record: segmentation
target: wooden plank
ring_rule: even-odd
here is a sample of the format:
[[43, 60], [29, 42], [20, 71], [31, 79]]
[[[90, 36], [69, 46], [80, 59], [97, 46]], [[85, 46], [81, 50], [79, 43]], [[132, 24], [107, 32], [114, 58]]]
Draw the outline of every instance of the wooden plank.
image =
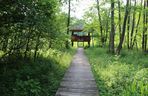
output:
[[82, 48], [78, 48], [76, 55], [74, 57], [70, 67], [69, 68], [65, 74], [65, 75], [62, 82], [61, 83], [59, 88], [56, 93], [56, 96], [98, 96], [98, 92], [95, 80], [92, 73], [90, 65], [85, 55], [84, 54], [84, 49]]

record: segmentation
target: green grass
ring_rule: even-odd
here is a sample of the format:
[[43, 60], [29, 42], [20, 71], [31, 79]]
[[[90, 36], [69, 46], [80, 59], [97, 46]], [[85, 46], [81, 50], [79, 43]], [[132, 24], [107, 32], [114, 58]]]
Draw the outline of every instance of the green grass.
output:
[[109, 54], [106, 53], [107, 49], [99, 48], [90, 48], [85, 50], [86, 54], [88, 57], [91, 64], [92, 70], [94, 74], [97, 83], [99, 94], [100, 92], [100, 96], [148, 96], [148, 56], [141, 53], [140, 51], [138, 52], [130, 50], [123, 51], [120, 56], [113, 55]]
[[[19, 61], [15, 64], [9, 64], [12, 66], [8, 66], [6, 70], [3, 70], [6, 68], [0, 68], [1, 69], [0, 74], [0, 95], [3, 96], [55, 96], [55, 92], [56, 92], [63, 77], [65, 72], [69, 66], [70, 63], [74, 53], [75, 53], [75, 49], [72, 49], [61, 51], [50, 49], [48, 50], [40, 50], [40, 54], [37, 61], [35, 62], [32, 61], [34, 60], [25, 61], [17, 60]], [[3, 67], [5, 67], [4, 65]]]

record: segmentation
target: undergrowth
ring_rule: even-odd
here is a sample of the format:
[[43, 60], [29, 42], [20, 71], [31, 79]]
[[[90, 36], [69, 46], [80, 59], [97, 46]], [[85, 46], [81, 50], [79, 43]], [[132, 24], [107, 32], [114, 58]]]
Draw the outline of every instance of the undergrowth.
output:
[[120, 56], [113, 55], [109, 54], [107, 54], [106, 49], [100, 48], [90, 48], [84, 51], [86, 52], [86, 53], [89, 58], [89, 60], [91, 64], [92, 70], [94, 74], [100, 95], [101, 96], [148, 96], [148, 56], [143, 54], [139, 51], [140, 52], [130, 50], [124, 51], [122, 52]]
[[62, 78], [71, 61], [73, 55], [75, 51], [73, 50], [75, 49], [70, 49], [65, 51], [61, 51], [50, 49], [48, 51], [46, 50], [47, 51], [40, 50], [38, 58], [35, 62], [29, 58], [28, 61], [19, 60], [18, 59], [16, 64], [9, 64], [12, 66], [7, 65], [7, 67], [3, 66], [0, 69], [0, 95], [3, 96], [55, 96], [55, 92], [56, 92]]

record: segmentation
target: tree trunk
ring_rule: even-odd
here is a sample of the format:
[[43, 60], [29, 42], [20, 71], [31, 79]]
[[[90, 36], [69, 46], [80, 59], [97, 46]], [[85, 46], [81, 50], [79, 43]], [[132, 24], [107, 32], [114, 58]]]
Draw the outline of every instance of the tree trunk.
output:
[[127, 23], [128, 21], [127, 26], [127, 48], [130, 49], [129, 40], [130, 36], [129, 38], [130, 30], [130, 12], [129, 14], [128, 19]]
[[132, 22], [132, 28], [130, 36], [130, 49], [133, 49], [132, 45], [133, 41], [133, 37], [135, 26], [135, 21], [136, 17], [135, 19], [136, 13], [136, 0], [135, 0], [134, 9]]
[[104, 40], [103, 35], [103, 28], [101, 19], [100, 10], [100, 6], [99, 8], [100, 4], [99, 6], [99, 0], [97, 0], [97, 7], [99, 20], [100, 26], [100, 35], [101, 39], [100, 37], [101, 41], [103, 47], [104, 43], [103, 38]]
[[119, 18], [118, 17], [119, 29], [119, 37], [121, 40], [121, 13], [120, 4], [121, 6], [120, 0], [118, 0], [118, 12], [119, 10], [118, 14]]
[[[141, 17], [141, 12], [140, 10], [138, 20], [136, 25], [136, 29], [134, 39], [132, 45], [131, 44], [132, 48], [133, 48], [135, 44], [137, 44], [136, 36], [137, 38], [138, 29]], [[143, 2], [142, 1], [142, 0], [141, 1], [141, 7]]]
[[[130, 34], [130, 24], [131, 18], [130, 14], [131, 8], [128, 9], [129, 11], [127, 24], [127, 48], [130, 49], [130, 40], [129, 42]], [[131, 0], [129, 0], [130, 5], [128, 6], [131, 6]]]
[[34, 56], [34, 61], [35, 61], [37, 57], [37, 53], [40, 42], [40, 39], [41, 31], [40, 31], [37, 37], [35, 49]]
[[143, 27], [142, 40], [142, 50], [145, 52], [147, 49], [147, 28], [148, 20], [147, 15], [148, 17], [148, 10], [147, 12], [146, 7], [148, 7], [148, 0], [145, 0], [144, 2], [144, 6], [143, 11], [144, 9], [143, 14]]
[[31, 28], [29, 28], [29, 30], [27, 31], [29, 31], [27, 35], [28, 35], [27, 38], [26, 46], [24, 54], [24, 58], [28, 57], [27, 56], [27, 53], [29, 50], [30, 36], [29, 34], [31, 33]]
[[26, 47], [24, 54], [24, 58], [28, 57], [27, 56], [27, 52], [29, 51], [29, 46], [30, 38], [27, 38]]
[[71, 8], [71, 0], [68, 0], [68, 13], [67, 26], [67, 34], [69, 34], [69, 30], [70, 22]]
[[[147, 31], [146, 35], [146, 39], [145, 42], [146, 40], [145, 45], [145, 51], [147, 51], [147, 47], [148, 39], [148, 11], [147, 9], [146, 12], [146, 27], [147, 25], [146, 29], [146, 33]], [[147, 1], [147, 8], [148, 10], [148, 0]]]
[[129, 0], [127, 0], [125, 13], [123, 25], [122, 30], [123, 28], [122, 32], [121, 39], [117, 48], [116, 53], [119, 55], [122, 48], [122, 45], [124, 40], [126, 28], [126, 23], [128, 16], [129, 12], [128, 7], [129, 9]]
[[105, 46], [108, 38], [108, 33], [109, 23], [109, 19], [110, 11], [108, 12], [106, 11], [108, 15], [107, 16], [106, 28], [105, 32], [106, 30], [105, 35]]
[[[71, 0], [68, 0], [68, 12], [67, 25], [67, 35], [69, 35], [69, 31], [70, 23], [71, 11]], [[66, 40], [65, 44], [66, 42], [66, 47], [68, 50], [69, 47], [68, 40]]]
[[109, 47], [109, 52], [113, 54], [114, 54], [114, 39], [115, 31], [114, 27], [115, 29], [114, 20], [114, 0], [111, 0], [111, 30], [110, 34]]

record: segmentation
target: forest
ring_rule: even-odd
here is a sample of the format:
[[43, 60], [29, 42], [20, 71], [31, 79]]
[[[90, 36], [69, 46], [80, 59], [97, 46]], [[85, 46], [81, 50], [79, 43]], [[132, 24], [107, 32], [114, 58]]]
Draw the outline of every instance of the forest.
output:
[[[69, 67], [78, 46], [74, 45], [74, 47], [71, 46], [71, 36], [70, 27], [77, 25], [83, 25], [83, 30], [90, 33], [92, 38], [90, 46], [84, 43], [84, 49], [90, 63], [92, 71], [94, 75], [97, 84], [98, 90], [100, 96], [148, 96], [148, 0], [93, 0], [96, 2], [84, 12], [84, 16], [80, 19], [72, 16], [74, 2], [78, 2], [81, 0], [0, 0], [0, 96], [55, 96], [56, 92], [60, 85], [60, 83], [66, 71]], [[66, 9], [66, 12], [62, 10], [64, 5]]]

